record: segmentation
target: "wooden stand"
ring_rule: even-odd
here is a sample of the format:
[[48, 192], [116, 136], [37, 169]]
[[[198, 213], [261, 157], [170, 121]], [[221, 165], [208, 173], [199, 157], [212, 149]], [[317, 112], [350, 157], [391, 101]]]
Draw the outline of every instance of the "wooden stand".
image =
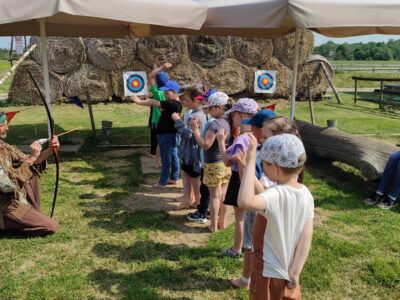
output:
[[87, 99], [87, 101], [89, 113], [91, 125], [92, 130], [92, 134], [93, 138], [96, 138], [96, 132], [94, 119], [93, 114], [92, 108], [91, 101], [90, 93], [88, 92], [86, 93]]

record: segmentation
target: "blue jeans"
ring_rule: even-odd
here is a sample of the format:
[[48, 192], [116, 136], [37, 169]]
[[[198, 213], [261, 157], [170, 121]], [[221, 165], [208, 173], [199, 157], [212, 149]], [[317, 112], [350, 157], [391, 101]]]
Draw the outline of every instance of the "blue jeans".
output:
[[178, 155], [178, 150], [179, 138], [178, 134], [170, 133], [162, 134], [158, 135], [158, 138], [160, 150], [160, 155], [162, 166], [161, 172], [161, 176], [159, 182], [160, 185], [166, 185], [169, 179], [173, 180], [177, 180], [179, 177], [180, 165]]
[[377, 193], [383, 195], [391, 185], [391, 189], [389, 195], [392, 199], [396, 199], [399, 195], [400, 191], [400, 151], [395, 153], [390, 156], [383, 173], [378, 187]]

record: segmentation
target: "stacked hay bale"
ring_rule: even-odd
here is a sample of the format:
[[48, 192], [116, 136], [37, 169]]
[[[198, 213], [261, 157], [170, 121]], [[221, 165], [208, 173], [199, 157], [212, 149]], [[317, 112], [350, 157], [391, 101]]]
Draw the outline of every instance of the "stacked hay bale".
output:
[[[290, 93], [291, 75], [294, 47], [294, 34], [290, 34], [282, 38], [274, 39], [209, 36], [158, 36], [126, 40], [116, 39], [48, 38], [49, 63], [53, 101], [72, 96], [78, 96], [85, 101], [88, 94], [92, 100], [103, 101], [113, 96], [124, 98], [122, 74], [125, 71], [143, 71], [150, 72], [154, 63], [161, 64], [168, 61], [174, 65], [170, 71], [171, 77], [181, 83], [202, 83], [206, 86], [224, 91], [231, 95], [242, 95], [254, 96], [254, 71], [259, 70], [275, 70], [277, 74], [277, 88], [275, 94], [258, 94], [256, 98], [271, 97], [287, 98]], [[298, 90], [302, 96], [306, 90], [305, 86], [311, 87], [314, 96], [324, 93], [327, 88], [326, 80], [320, 69], [320, 60], [311, 58], [313, 47], [313, 36], [310, 31], [302, 30], [300, 48], [299, 85]], [[19, 103], [37, 103], [37, 95], [32, 88], [25, 68], [32, 69], [39, 82], [43, 87], [43, 79], [41, 73], [41, 58], [40, 47], [37, 47], [30, 60], [23, 63], [17, 70], [10, 88], [9, 97], [12, 101]], [[332, 73], [332, 68], [326, 60], [327, 68]]]

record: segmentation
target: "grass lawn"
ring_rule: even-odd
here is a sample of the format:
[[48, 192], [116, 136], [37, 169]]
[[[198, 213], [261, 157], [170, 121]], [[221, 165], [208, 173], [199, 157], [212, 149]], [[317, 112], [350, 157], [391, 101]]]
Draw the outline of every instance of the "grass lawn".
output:
[[[87, 139], [86, 145], [78, 155], [62, 156], [59, 196], [54, 217], [61, 223], [61, 230], [55, 235], [45, 238], [17, 238], [13, 236], [1, 236], [0, 269], [0, 299], [247, 299], [247, 292], [233, 289], [228, 280], [241, 273], [242, 261], [219, 256], [220, 250], [231, 245], [233, 227], [214, 235], [208, 234], [203, 225], [188, 223], [184, 214], [174, 212], [171, 204], [163, 198], [173, 197], [170, 193], [160, 195], [147, 186], [158, 177], [141, 174], [139, 156], [146, 153], [146, 149], [105, 150], [97, 147], [89, 137], [90, 127], [87, 111], [71, 105], [54, 105], [53, 109], [57, 133], [82, 125], [82, 130], [63, 137], [62, 142], [67, 144], [73, 136]], [[308, 163], [305, 182], [315, 197], [316, 212], [314, 237], [311, 252], [301, 277], [303, 299], [400, 299], [400, 207], [390, 212], [366, 206], [360, 201], [368, 194], [368, 184], [357, 173], [342, 165], [313, 160]], [[342, 94], [345, 104], [315, 102], [315, 112], [318, 125], [325, 126], [326, 119], [337, 118], [339, 129], [356, 134], [367, 135], [393, 143], [399, 142], [399, 112], [379, 110], [376, 104], [364, 102], [353, 105], [351, 94]], [[148, 109], [130, 104], [94, 105], [94, 112], [97, 128], [104, 119], [112, 121], [111, 143], [148, 143], [148, 132], [146, 127]], [[46, 136], [46, 118], [43, 107], [7, 107], [6, 111], [21, 110], [12, 122], [8, 142], [18, 143]], [[51, 164], [42, 181], [43, 211], [49, 213], [54, 185], [54, 165]], [[299, 119], [309, 120], [308, 103], [298, 103], [295, 113]], [[288, 115], [288, 102], [280, 102], [277, 107], [277, 113]]]

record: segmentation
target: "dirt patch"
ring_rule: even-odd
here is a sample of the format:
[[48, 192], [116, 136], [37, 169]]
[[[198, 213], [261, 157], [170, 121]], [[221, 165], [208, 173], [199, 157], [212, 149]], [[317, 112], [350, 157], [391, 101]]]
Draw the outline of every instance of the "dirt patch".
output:
[[121, 158], [130, 156], [136, 153], [141, 153], [142, 151], [142, 149], [122, 149], [118, 150], [114, 150], [106, 152], [102, 155], [109, 157], [114, 158]]
[[[137, 192], [132, 195], [133, 196], [121, 202], [127, 211], [145, 210], [165, 211], [173, 217], [168, 222], [172, 223], [180, 228], [178, 232], [159, 233], [151, 237], [154, 241], [171, 245], [184, 245], [190, 247], [198, 247], [206, 244], [210, 235], [209, 231], [207, 229], [207, 224], [202, 224], [188, 221], [185, 216], [190, 212], [192, 212], [196, 209], [176, 210], [179, 204], [180, 203], [174, 200], [183, 193], [182, 181], [180, 179], [177, 185], [174, 185], [165, 189], [156, 189], [151, 186], [158, 180], [154, 178], [146, 178], [145, 183], [140, 186]], [[234, 220], [233, 208], [228, 218], [228, 225], [232, 224]]]
[[114, 186], [122, 186], [126, 184], [126, 177], [118, 177], [120, 178], [115, 178], [110, 180], [109, 183]]
[[314, 211], [315, 212], [314, 219], [314, 225], [323, 225], [325, 221], [329, 219], [333, 214], [333, 212], [317, 207]]
[[110, 161], [109, 161], [104, 164], [105, 167], [110, 168], [119, 168], [129, 166], [133, 163], [132, 162], [128, 160], [124, 159], [115, 159]]

